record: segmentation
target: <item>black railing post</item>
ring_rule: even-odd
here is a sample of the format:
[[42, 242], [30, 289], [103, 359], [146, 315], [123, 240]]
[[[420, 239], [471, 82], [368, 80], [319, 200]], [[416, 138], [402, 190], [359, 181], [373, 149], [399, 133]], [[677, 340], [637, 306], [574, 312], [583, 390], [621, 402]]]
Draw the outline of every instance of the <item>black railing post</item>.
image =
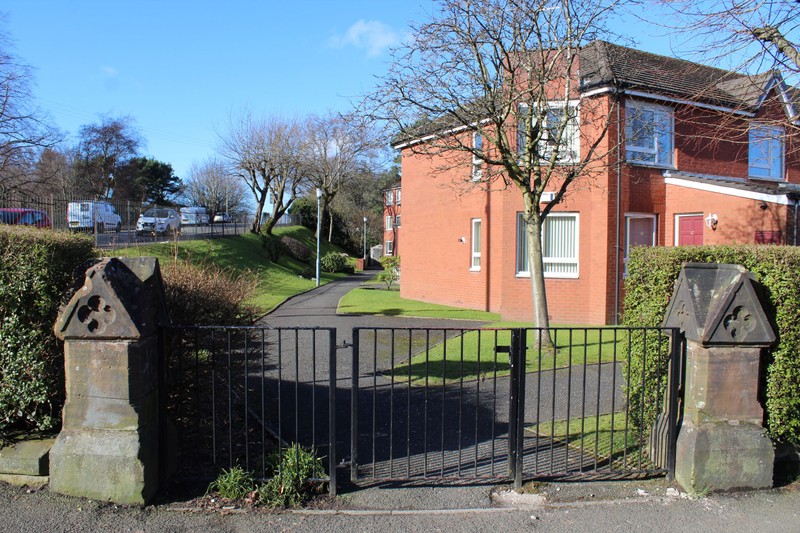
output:
[[669, 397], [667, 465], [667, 480], [674, 480], [676, 461], [676, 447], [678, 432], [679, 409], [682, 405], [679, 396], [683, 388], [685, 344], [684, 334], [677, 328], [673, 328], [671, 332], [671, 348], [669, 386]]
[[511, 330], [511, 345], [507, 347], [508, 351], [510, 368], [509, 387], [509, 403], [508, 426], [508, 476], [512, 479], [516, 479], [516, 457], [517, 447], [516, 443], [517, 437], [518, 403], [517, 397], [518, 389], [518, 381], [519, 377], [517, 359], [517, 350], [515, 346], [516, 336], [516, 330]]
[[353, 328], [352, 333], [352, 357], [351, 380], [351, 479], [354, 483], [358, 478], [358, 463], [357, 459], [358, 455], [357, 451], [358, 447], [358, 409], [359, 387], [359, 334], [360, 332], [358, 328]]
[[336, 482], [337, 474], [336, 469], [337, 465], [336, 458], [336, 393], [337, 377], [336, 336], [336, 330], [332, 327], [329, 331], [329, 475], [330, 479], [329, 484], [329, 495], [335, 498], [337, 490]]
[[517, 329], [512, 332], [512, 350], [515, 354], [517, 370], [517, 395], [516, 410], [515, 465], [514, 486], [516, 490], [522, 489], [524, 458], [524, 429], [526, 365], [526, 329]]

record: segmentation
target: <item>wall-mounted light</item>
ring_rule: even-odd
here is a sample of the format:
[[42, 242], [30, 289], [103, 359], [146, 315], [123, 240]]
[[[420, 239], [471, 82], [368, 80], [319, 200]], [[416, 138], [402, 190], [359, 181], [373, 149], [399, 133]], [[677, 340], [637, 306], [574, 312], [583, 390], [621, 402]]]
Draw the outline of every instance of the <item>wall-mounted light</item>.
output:
[[705, 217], [705, 225], [712, 230], [716, 230], [718, 223], [718, 219], [717, 215], [712, 213]]
[[464, 243], [466, 242], [466, 238], [464, 237], [460, 237], [458, 240], [459, 243]]

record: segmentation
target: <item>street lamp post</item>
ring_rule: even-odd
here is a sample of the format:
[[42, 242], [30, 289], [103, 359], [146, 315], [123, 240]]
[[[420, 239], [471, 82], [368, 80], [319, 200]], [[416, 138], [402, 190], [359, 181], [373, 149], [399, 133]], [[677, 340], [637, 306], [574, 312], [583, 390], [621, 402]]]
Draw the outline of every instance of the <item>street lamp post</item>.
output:
[[367, 216], [363, 217], [363, 254], [364, 264], [366, 268], [367, 252], [367, 247], [366, 243], [367, 233]]
[[320, 283], [320, 245], [321, 223], [321, 202], [322, 190], [318, 188], [316, 189], [317, 203], [317, 231], [316, 254], [316, 287], [319, 287]]

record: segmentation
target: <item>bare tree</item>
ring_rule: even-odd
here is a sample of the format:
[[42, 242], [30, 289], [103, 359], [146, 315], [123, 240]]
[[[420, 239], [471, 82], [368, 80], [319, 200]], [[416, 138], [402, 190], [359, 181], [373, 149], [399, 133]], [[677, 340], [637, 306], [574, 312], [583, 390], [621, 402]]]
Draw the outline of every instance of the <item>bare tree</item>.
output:
[[130, 116], [115, 118], [103, 116], [98, 123], [84, 125], [80, 129], [75, 172], [79, 182], [79, 193], [102, 198], [111, 198], [117, 185], [117, 173], [127, 161], [136, 155], [142, 142], [141, 136], [133, 125], [133, 120]]
[[222, 212], [238, 214], [243, 214], [246, 202], [247, 190], [242, 180], [237, 176], [229, 172], [223, 162], [215, 158], [211, 158], [201, 163], [192, 165], [189, 171], [189, 176], [184, 183], [184, 196], [191, 205], [203, 206], [210, 210], [212, 215]]
[[795, 75], [800, 74], [800, 27], [798, 23], [800, 8], [796, 0], [716, 0], [705, 2], [696, 2], [688, 0], [659, 0], [674, 12], [675, 24], [665, 25], [671, 30], [678, 31], [687, 37], [686, 47], [692, 52], [729, 69], [754, 73], [774, 69]]
[[[603, 98], [581, 98], [578, 72], [580, 47], [599, 36], [608, 35], [604, 23], [621, 1], [525, 0], [442, 0], [431, 21], [412, 28], [412, 38], [395, 53], [392, 67], [371, 97], [377, 118], [389, 120], [398, 131], [396, 146], [443, 161], [441, 170], [472, 164], [474, 171], [457, 184], [463, 191], [478, 187], [493, 190], [514, 186], [522, 194], [535, 326], [549, 327], [545, 288], [541, 233], [546, 216], [578, 184], [590, 185], [606, 152], [600, 153], [615, 104]], [[551, 200], [543, 202], [544, 191], [556, 191]]]
[[11, 43], [7, 35], [0, 33], [0, 195], [14, 191], [25, 191], [36, 182], [35, 163], [42, 148], [52, 146], [59, 140], [60, 134], [49, 125], [45, 114], [35, 106], [31, 89], [33, 77], [30, 67], [20, 62], [13, 53]]
[[341, 189], [347, 186], [357, 175], [365, 171], [369, 157], [377, 145], [376, 136], [365, 119], [357, 114], [342, 115], [329, 112], [325, 115], [313, 115], [307, 120], [303, 163], [310, 187], [315, 187], [321, 191], [322, 210], [329, 214], [328, 242], [332, 239], [334, 219], [332, 209], [335, 198]]
[[231, 118], [226, 132], [219, 134], [221, 144], [220, 153], [228, 162], [232, 170], [243, 179], [253, 196], [255, 203], [255, 211], [250, 231], [257, 232], [262, 231], [262, 215], [269, 199], [271, 211], [263, 230], [269, 235], [282, 215], [286, 213], [294, 200], [305, 191], [306, 182], [302, 167], [303, 127], [295, 120], [288, 120], [277, 117], [263, 118], [255, 118], [248, 112], [237, 118]]

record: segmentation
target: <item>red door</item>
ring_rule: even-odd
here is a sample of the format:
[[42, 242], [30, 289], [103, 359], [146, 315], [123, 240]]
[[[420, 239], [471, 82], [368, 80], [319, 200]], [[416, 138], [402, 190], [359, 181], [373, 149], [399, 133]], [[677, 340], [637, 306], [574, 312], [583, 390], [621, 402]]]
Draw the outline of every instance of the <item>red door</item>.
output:
[[693, 215], [689, 216], [678, 216], [678, 246], [693, 245], [703, 245], [703, 239], [704, 220], [702, 215]]

